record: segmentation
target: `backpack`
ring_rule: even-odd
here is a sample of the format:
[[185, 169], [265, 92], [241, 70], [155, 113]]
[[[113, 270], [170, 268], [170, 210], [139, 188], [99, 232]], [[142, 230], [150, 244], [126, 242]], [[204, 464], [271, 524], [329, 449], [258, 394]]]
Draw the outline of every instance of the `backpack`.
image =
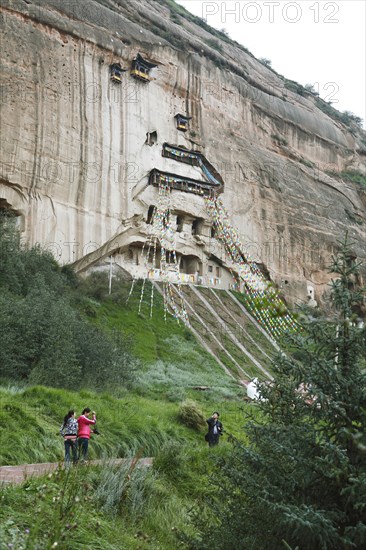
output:
[[60, 435], [64, 437], [66, 434], [71, 435], [77, 435], [78, 428], [77, 421], [73, 418], [69, 418], [66, 424], [62, 424], [60, 430]]

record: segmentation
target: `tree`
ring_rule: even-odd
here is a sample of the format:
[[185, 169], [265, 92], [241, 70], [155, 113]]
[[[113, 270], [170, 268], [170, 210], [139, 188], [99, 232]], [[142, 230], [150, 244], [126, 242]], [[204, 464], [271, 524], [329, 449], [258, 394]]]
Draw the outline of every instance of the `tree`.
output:
[[346, 123], [354, 122], [357, 126], [362, 128], [363, 119], [362, 118], [347, 110], [341, 113], [341, 120]]
[[317, 90], [316, 89], [313, 84], [308, 83], [304, 85], [304, 89], [308, 91], [309, 92], [314, 95], [319, 96], [319, 94]]
[[268, 58], [264, 58], [262, 57], [260, 58], [259, 59], [259, 60], [261, 63], [267, 67], [271, 67], [272, 63]]
[[[69, 266], [60, 267], [50, 253], [42, 251], [40, 247], [27, 248], [21, 245], [14, 217], [0, 212], [0, 317], [1, 335], [0, 358], [0, 379], [5, 381], [16, 380], [72, 389], [87, 388], [115, 390], [132, 382], [137, 362], [130, 354], [131, 343], [121, 335], [117, 340], [108, 332], [94, 326], [80, 314], [77, 305], [72, 306], [76, 295], [83, 302], [83, 286]], [[94, 294], [102, 291], [97, 285], [97, 281], [94, 277], [91, 281]]]
[[195, 518], [200, 534], [192, 545], [193, 548], [273, 550], [291, 548], [305, 550], [365, 549], [366, 536], [366, 330], [355, 322], [355, 308], [361, 304], [365, 295], [364, 289], [357, 289], [357, 266], [346, 238], [338, 256], [332, 259], [331, 271], [335, 276], [331, 284], [330, 310], [326, 318], [322, 316], [303, 315], [302, 330], [287, 336], [284, 349], [275, 362], [273, 385], [262, 384], [258, 415], [247, 423], [245, 430], [248, 444], [235, 440], [229, 457], [219, 460], [214, 482], [218, 489], [210, 504], [211, 515]]

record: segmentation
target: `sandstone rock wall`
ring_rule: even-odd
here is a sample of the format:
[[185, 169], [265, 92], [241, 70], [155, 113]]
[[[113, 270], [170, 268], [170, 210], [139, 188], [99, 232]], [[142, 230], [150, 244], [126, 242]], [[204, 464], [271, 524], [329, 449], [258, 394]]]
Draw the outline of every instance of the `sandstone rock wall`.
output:
[[[225, 182], [223, 200], [250, 254], [265, 267], [290, 301], [306, 299], [307, 284], [314, 285], [316, 298], [320, 299], [329, 278], [326, 267], [339, 239], [349, 230], [357, 257], [366, 259], [365, 194], [357, 184], [347, 183], [331, 174], [352, 169], [365, 174], [365, 134], [356, 128], [349, 128], [334, 120], [317, 108], [312, 97], [303, 97], [285, 88], [283, 79], [236, 45], [224, 42], [217, 48], [208, 45], [209, 33], [189, 20], [173, 21], [166, 1], [143, 0], [126, 2], [110, 0], [87, 0], [83, 2], [50, 0], [38, 1], [4, 0], [1, 9], [4, 37], [2, 41], [1, 157], [0, 192], [1, 205], [20, 213], [24, 239], [30, 243], [39, 242], [63, 262], [75, 262], [122, 232], [125, 223], [136, 215], [145, 220], [149, 206], [157, 202], [157, 190], [147, 185], [149, 171], [154, 168], [200, 179], [199, 169], [163, 158], [161, 154], [163, 142], [200, 150], [220, 173]], [[110, 81], [109, 65], [117, 61], [127, 69], [138, 52], [157, 64], [150, 83], [137, 82], [125, 71], [120, 85]], [[185, 213], [189, 220], [207, 217], [202, 197], [173, 190], [173, 211]], [[188, 230], [178, 237], [180, 248], [200, 257], [202, 251]], [[179, 112], [192, 116], [189, 132], [177, 131], [174, 115]], [[129, 236], [125, 246], [142, 241], [146, 232], [142, 226]], [[156, 144], [146, 145], [147, 133], [157, 131]], [[213, 243], [206, 243], [205, 263], [209, 255]], [[177, 40], [183, 41], [187, 47], [176, 47]]]

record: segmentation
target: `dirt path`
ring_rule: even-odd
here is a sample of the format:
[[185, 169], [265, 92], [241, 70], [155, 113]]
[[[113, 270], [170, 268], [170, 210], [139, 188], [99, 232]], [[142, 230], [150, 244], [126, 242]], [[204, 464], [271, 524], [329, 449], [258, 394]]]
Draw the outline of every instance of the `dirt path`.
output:
[[[0, 466], [0, 484], [8, 484], [12, 483], [16, 484], [20, 484], [30, 477], [36, 477], [44, 475], [54, 471], [60, 466], [64, 467], [63, 463], [40, 463], [36, 464], [26, 464], [10, 466]], [[146, 466], [152, 466], [153, 458], [142, 458], [137, 460], [137, 467]], [[122, 464], [127, 461], [131, 462], [131, 459], [117, 459], [109, 460], [107, 464], [117, 465]], [[102, 460], [93, 460], [88, 463], [90, 464], [95, 465], [106, 463]]]

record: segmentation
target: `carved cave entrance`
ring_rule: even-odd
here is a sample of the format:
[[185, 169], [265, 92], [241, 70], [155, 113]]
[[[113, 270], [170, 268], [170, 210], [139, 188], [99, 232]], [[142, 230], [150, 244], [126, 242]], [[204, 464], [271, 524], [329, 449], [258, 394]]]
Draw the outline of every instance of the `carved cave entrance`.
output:
[[0, 217], [6, 216], [13, 221], [15, 227], [20, 231], [24, 231], [24, 216], [17, 210], [4, 198], [0, 196]]

